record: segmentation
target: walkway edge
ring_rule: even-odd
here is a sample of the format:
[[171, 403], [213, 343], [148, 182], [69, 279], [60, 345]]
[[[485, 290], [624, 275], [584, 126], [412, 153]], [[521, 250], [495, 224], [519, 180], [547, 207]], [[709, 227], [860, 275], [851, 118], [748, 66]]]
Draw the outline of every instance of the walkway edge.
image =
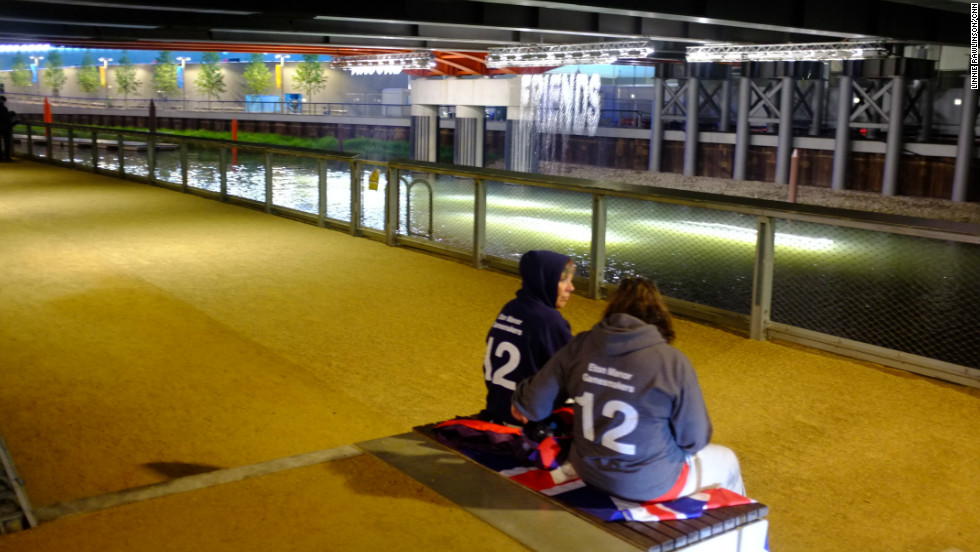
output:
[[361, 455], [364, 451], [352, 445], [343, 445], [338, 447], [242, 466], [174, 479], [159, 483], [51, 505], [35, 509], [35, 514], [39, 522], [49, 522], [68, 515], [94, 512], [108, 508], [205, 488], [271, 474], [287, 470]]

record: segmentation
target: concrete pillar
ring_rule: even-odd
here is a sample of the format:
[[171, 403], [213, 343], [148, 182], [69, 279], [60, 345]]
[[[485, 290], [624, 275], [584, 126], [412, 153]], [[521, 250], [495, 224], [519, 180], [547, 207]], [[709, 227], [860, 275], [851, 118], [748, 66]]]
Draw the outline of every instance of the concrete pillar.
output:
[[683, 174], [686, 176], [695, 176], [696, 172], [697, 151], [698, 139], [698, 116], [700, 109], [699, 99], [700, 85], [698, 77], [688, 77], [687, 81], [685, 141]]
[[739, 77], [735, 155], [733, 175], [733, 180], [746, 180], [746, 169], [750, 138], [749, 116], [751, 93], [751, 82], [749, 77], [743, 75]]
[[721, 96], [719, 109], [720, 113], [720, 119], [718, 129], [721, 132], [729, 132], [730, 128], [730, 115], [732, 84], [730, 78], [726, 78], [721, 85]]
[[934, 99], [933, 84], [931, 79], [926, 79], [921, 81], [922, 89], [920, 105], [921, 127], [918, 136], [918, 140], [924, 142], [929, 141], [932, 136], [932, 129], [934, 108], [933, 103]]
[[809, 133], [810, 136], [820, 136], [822, 128], [824, 113], [824, 87], [825, 80], [821, 77], [813, 81], [812, 110], [813, 117]]
[[456, 110], [454, 141], [454, 164], [478, 167], [483, 167], [484, 153], [485, 123], [485, 108], [481, 106], [467, 106], [457, 105]]
[[846, 189], [846, 179], [850, 142], [850, 119], [853, 102], [852, 78], [846, 75], [840, 75], [838, 89], [839, 96], [837, 116], [832, 179], [831, 188], [837, 192]]
[[652, 103], [651, 120], [651, 132], [649, 158], [649, 171], [661, 172], [662, 168], [662, 162], [664, 131], [663, 113], [665, 89], [665, 79], [659, 76], [654, 79], [654, 91]]
[[794, 105], [794, 82], [792, 77], [784, 76], [781, 80], [777, 153], [775, 176], [775, 184], [787, 184], [793, 146], [793, 126], [792, 128]]
[[961, 109], [962, 107], [960, 126], [957, 144], [957, 151], [954, 169], [953, 186], [951, 200], [961, 202], [966, 201], [971, 165], [973, 144], [976, 134], [975, 128], [977, 113], [978, 91], [971, 88], [969, 74], [965, 78]]
[[436, 162], [438, 158], [438, 106], [430, 105], [412, 104], [411, 109], [411, 122], [410, 145], [412, 159], [419, 161]]
[[904, 116], [905, 92], [905, 82], [903, 76], [893, 76], [891, 80], [891, 88], [890, 105], [888, 115], [888, 130], [882, 187], [882, 195], [893, 196], [897, 193], [897, 184], [902, 146], [902, 132]]

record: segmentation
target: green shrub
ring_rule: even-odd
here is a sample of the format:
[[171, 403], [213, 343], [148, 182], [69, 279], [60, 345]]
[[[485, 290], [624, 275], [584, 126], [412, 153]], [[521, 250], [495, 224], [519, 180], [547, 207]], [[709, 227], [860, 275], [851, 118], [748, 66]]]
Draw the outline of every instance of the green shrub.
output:
[[[339, 142], [335, 137], [307, 138], [281, 135], [268, 133], [238, 132], [238, 141], [259, 144], [306, 148], [329, 151], [339, 151]], [[201, 138], [231, 140], [231, 131], [216, 131], [201, 129], [187, 130], [165, 129], [158, 129], [159, 133]], [[146, 131], [144, 128], [126, 127], [122, 130], [135, 130]]]
[[409, 143], [406, 141], [390, 141], [361, 137], [344, 140], [343, 145], [343, 151], [347, 153], [356, 153], [360, 154], [362, 158], [378, 161], [387, 161], [394, 158], [405, 158], [409, 157]]

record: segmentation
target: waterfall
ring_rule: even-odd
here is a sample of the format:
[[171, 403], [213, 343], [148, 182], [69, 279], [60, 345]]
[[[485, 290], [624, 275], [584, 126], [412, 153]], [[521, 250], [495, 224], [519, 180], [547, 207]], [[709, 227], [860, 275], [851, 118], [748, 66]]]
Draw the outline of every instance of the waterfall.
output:
[[593, 137], [598, 126], [601, 102], [600, 94], [601, 78], [597, 73], [591, 75], [562, 73], [555, 74], [523, 75], [521, 81], [521, 116], [514, 129], [512, 154], [514, 158], [513, 169], [528, 172], [538, 172], [537, 161], [566, 162], [567, 142], [563, 137], [572, 134], [586, 134]]

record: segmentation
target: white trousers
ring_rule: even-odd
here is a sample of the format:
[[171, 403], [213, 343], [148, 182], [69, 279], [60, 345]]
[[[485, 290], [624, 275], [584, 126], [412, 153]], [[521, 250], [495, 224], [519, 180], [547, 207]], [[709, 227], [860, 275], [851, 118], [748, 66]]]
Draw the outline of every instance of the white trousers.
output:
[[709, 444], [697, 453], [687, 458], [687, 462], [690, 469], [686, 483], [680, 496], [687, 496], [706, 489], [721, 487], [745, 496], [745, 488], [741, 474], [738, 460], [734, 452], [725, 446], [714, 444]]
[[[722, 445], [710, 444], [694, 455], [688, 456], [686, 460], [689, 468], [687, 480], [679, 496], [688, 496], [707, 489], [720, 487], [725, 488], [743, 496], [747, 496], [741, 474], [738, 459], [732, 450]], [[573, 466], [567, 461], [549, 473], [556, 484], [561, 484], [579, 476]]]

